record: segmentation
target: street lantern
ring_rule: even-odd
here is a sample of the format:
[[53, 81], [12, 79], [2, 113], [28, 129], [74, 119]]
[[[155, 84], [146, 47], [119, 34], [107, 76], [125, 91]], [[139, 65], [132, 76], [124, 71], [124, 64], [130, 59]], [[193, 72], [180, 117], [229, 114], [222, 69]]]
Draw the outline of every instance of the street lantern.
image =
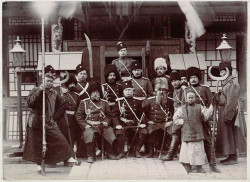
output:
[[15, 41], [16, 43], [13, 49], [9, 51], [11, 53], [11, 57], [13, 62], [13, 66], [15, 67], [19, 67], [20, 68], [23, 63], [25, 59], [26, 50], [25, 52], [24, 48], [23, 50], [20, 44], [21, 40], [20, 41], [19, 36], [17, 36], [17, 39]]
[[232, 48], [228, 43], [226, 40], [227, 39], [226, 34], [223, 34], [222, 41], [219, 47], [218, 47], [215, 49], [219, 50], [222, 62], [225, 61], [230, 61], [231, 59], [231, 54]]

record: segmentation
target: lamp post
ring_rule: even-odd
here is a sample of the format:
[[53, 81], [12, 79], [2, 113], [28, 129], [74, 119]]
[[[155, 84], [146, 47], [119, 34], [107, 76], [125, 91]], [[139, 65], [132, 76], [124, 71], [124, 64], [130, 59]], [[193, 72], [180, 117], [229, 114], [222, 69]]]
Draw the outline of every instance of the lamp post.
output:
[[23, 49], [22, 48], [20, 44], [21, 40], [20, 41], [19, 36], [17, 36], [17, 38], [15, 41], [16, 43], [13, 49], [9, 51], [11, 54], [11, 58], [13, 62], [13, 65], [15, 69], [15, 72], [17, 76], [17, 91], [18, 109], [17, 114], [18, 114], [19, 132], [19, 140], [20, 144], [19, 148], [21, 149], [22, 148], [23, 138], [23, 133], [22, 116], [22, 105], [21, 88], [21, 67], [25, 59], [25, 55], [26, 51]]
[[222, 41], [219, 47], [215, 48], [218, 50], [219, 50], [221, 58], [222, 63], [224, 61], [230, 61], [231, 59], [231, 54], [232, 48], [228, 43], [226, 40], [227, 39], [226, 34], [223, 34]]

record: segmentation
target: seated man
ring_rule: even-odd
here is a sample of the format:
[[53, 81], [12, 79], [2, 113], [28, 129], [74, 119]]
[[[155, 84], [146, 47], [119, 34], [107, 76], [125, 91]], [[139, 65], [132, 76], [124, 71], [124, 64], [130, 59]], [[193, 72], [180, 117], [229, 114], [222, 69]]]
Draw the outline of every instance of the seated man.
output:
[[102, 95], [101, 84], [97, 82], [90, 83], [89, 90], [90, 98], [82, 100], [76, 112], [76, 119], [82, 130], [83, 135], [83, 139], [86, 145], [87, 149], [87, 153], [88, 157], [87, 162], [93, 163], [96, 158], [95, 153], [95, 148], [97, 140], [98, 135], [102, 135], [102, 137], [107, 141], [106, 146], [109, 159], [115, 159], [115, 157], [112, 153], [112, 146], [116, 138], [113, 130], [110, 126], [111, 122], [111, 117], [112, 117], [108, 103], [108, 102], [102, 99]]
[[43, 90], [45, 90], [45, 113], [46, 141], [46, 145], [47, 149], [45, 155], [45, 164], [55, 164], [62, 161], [66, 161], [75, 155], [69, 144], [57, 126], [56, 122], [61, 116], [64, 111], [62, 104], [62, 99], [60, 95], [53, 89], [53, 84], [54, 76], [50, 73], [45, 73], [45, 85], [43, 86], [33, 88], [27, 98], [27, 102], [28, 106], [31, 110], [27, 124], [25, 146], [24, 145], [23, 159], [37, 163], [38, 167], [38, 172], [41, 172], [42, 153], [43, 147], [42, 145], [43, 141], [43, 130], [42, 126], [43, 121], [42, 117], [43, 109]]

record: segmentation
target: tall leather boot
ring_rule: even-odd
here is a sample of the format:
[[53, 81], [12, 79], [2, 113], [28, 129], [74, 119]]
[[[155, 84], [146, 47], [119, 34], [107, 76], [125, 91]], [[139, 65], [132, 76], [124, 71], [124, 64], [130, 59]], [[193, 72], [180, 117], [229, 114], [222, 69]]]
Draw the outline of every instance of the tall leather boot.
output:
[[89, 143], [86, 145], [88, 158], [87, 159], [88, 164], [89, 163], [93, 163], [95, 160], [95, 142], [90, 142], [92, 143]]
[[181, 140], [180, 141], [180, 136], [173, 134], [172, 137], [171, 143], [169, 149], [168, 154], [160, 159], [163, 161], [169, 161], [173, 160], [174, 154], [175, 154], [177, 149], [180, 144]]
[[117, 140], [118, 146], [118, 150], [119, 152], [116, 158], [116, 160], [119, 160], [125, 157], [124, 147], [125, 143], [125, 139], [124, 136], [120, 135], [118, 135]]
[[149, 149], [149, 153], [145, 156], [148, 158], [153, 158], [154, 154], [154, 144], [153, 143], [149, 143], [148, 145]]
[[137, 145], [136, 146], [136, 153], [135, 151], [136, 158], [141, 158], [142, 157], [139, 151], [140, 151], [141, 148], [144, 143], [146, 138], [145, 134], [139, 134], [139, 140]]
[[[112, 145], [107, 142], [105, 142], [105, 144], [107, 151], [107, 158], [113, 160], [117, 159], [115, 158], [117, 157], [113, 154], [113, 150]], [[113, 145], [115, 141], [116, 143], [116, 139], [113, 143]]]

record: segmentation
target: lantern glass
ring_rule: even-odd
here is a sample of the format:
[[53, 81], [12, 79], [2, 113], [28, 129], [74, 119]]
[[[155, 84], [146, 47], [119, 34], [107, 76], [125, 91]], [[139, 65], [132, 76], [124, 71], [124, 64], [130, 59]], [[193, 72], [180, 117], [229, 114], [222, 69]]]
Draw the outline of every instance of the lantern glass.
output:
[[25, 52], [12, 52], [11, 55], [12, 55], [13, 65], [15, 67], [21, 67], [25, 59]]
[[230, 61], [231, 59], [231, 53], [232, 49], [223, 49], [219, 50], [222, 62], [223, 61]]

